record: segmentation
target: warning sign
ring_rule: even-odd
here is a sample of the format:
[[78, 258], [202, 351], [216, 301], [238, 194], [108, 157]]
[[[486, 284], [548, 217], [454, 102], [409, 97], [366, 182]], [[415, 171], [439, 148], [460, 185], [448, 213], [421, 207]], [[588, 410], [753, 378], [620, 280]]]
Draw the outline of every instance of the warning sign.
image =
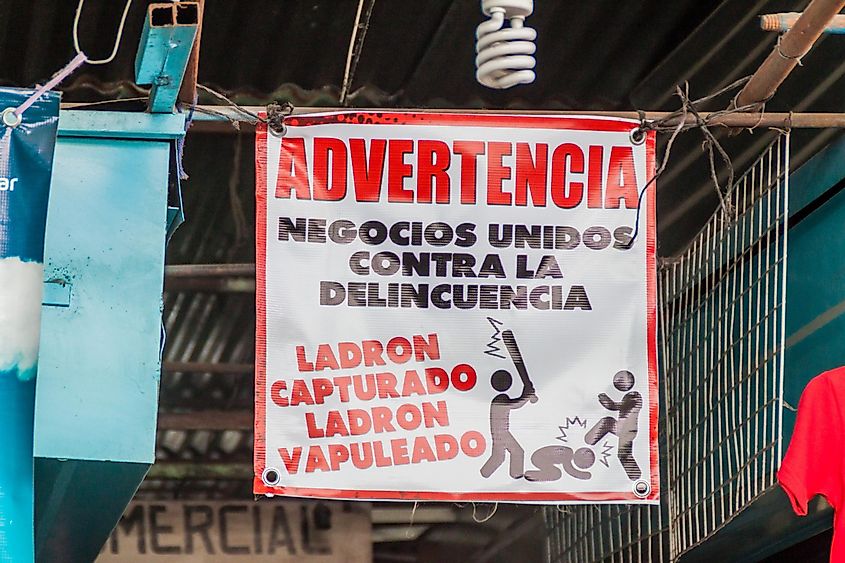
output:
[[260, 125], [256, 134], [257, 186], [257, 312], [255, 493], [368, 499], [473, 500], [529, 502], [655, 502], [658, 497], [655, 317], [655, 231], [653, 187], [643, 193], [654, 167], [654, 135], [633, 135], [637, 122], [614, 118], [469, 114], [344, 112], [287, 118], [283, 137]]

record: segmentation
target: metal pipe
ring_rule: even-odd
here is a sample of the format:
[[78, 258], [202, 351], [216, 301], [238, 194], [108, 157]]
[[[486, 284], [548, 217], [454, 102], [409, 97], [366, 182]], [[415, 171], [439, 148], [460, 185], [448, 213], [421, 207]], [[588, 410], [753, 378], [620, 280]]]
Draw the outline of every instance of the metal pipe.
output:
[[782, 36], [770, 54], [738, 95], [735, 101], [736, 107], [740, 107], [761, 104], [770, 99], [777, 89], [821, 35], [826, 27], [845, 5], [845, 0], [812, 0], [793, 26]]
[[[760, 25], [762, 30], [766, 31], [784, 33], [793, 27], [801, 15], [801, 12], [790, 12], [786, 13], [767, 14], [760, 16]], [[823, 33], [830, 34], [845, 34], [845, 15], [837, 14], [823, 30]]]
[[158, 430], [214, 430], [218, 431], [231, 430], [253, 430], [253, 413], [249, 411], [219, 411], [210, 410], [204, 411], [173, 413], [160, 413], [158, 420]]
[[255, 263], [230, 263], [228, 264], [193, 264], [171, 265], [165, 266], [165, 278], [175, 279], [182, 278], [225, 277], [254, 277], [255, 273]]
[[[713, 115], [721, 112], [700, 112], [701, 117], [708, 120], [711, 125], [733, 128], [769, 127], [786, 128], [845, 128], [845, 113], [797, 113], [783, 112], [758, 114], [751, 112], [745, 112], [722, 115]], [[249, 123], [241, 112], [228, 106], [198, 106], [191, 131], [210, 132], [237, 132], [227, 122], [232, 121], [240, 122], [242, 126]], [[487, 114], [528, 115], [590, 115], [625, 118], [639, 120], [639, 113], [632, 111], [526, 110], [503, 110], [482, 110]], [[465, 109], [389, 109], [357, 108], [352, 111], [363, 112], [413, 111], [420, 113], [466, 113], [481, 110]], [[293, 110], [294, 115], [342, 111], [350, 111], [343, 108], [325, 107], [300, 107]], [[645, 119], [650, 120], [662, 120], [672, 116], [673, 112], [645, 112]], [[263, 106], [250, 106], [245, 108], [254, 113], [265, 111]], [[695, 124], [695, 116], [688, 115], [685, 121], [691, 125]], [[665, 123], [670, 126], [678, 123], [679, 118]]]
[[193, 479], [208, 480], [251, 480], [254, 475], [253, 465], [246, 463], [204, 463], [157, 461], [150, 469], [146, 477], [152, 480], [189, 480]]
[[251, 363], [227, 363], [205, 362], [190, 362], [164, 361], [162, 364], [163, 371], [174, 373], [200, 373], [250, 375], [254, 374], [254, 365]]
[[253, 276], [247, 277], [242, 277], [235, 276], [231, 277], [199, 277], [165, 278], [164, 291], [170, 293], [187, 291], [192, 292], [223, 293], [251, 293], [255, 291], [255, 280]]

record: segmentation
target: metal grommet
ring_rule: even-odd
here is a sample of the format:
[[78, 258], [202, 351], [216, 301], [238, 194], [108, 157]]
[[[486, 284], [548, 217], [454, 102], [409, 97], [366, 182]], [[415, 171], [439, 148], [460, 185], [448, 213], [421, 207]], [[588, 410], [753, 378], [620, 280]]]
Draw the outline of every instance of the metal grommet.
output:
[[629, 134], [629, 138], [631, 142], [635, 145], [640, 145], [644, 143], [646, 139], [646, 133], [639, 127], [633, 129]]
[[283, 138], [286, 133], [286, 127], [282, 121], [281, 123], [277, 125], [272, 123], [268, 125], [268, 129], [272, 135], [278, 138]]
[[276, 137], [280, 138], [284, 137], [287, 131], [285, 121], [285, 119], [291, 115], [293, 111], [293, 105], [288, 102], [281, 104], [275, 102], [267, 106], [267, 114], [266, 123], [271, 134]]
[[280, 472], [276, 468], [268, 467], [263, 470], [262, 476], [262, 480], [266, 486], [275, 486], [279, 484], [281, 480], [281, 476]]
[[651, 484], [644, 480], [639, 480], [634, 484], [632, 488], [635, 495], [640, 498], [646, 498], [650, 494], [651, 490]]
[[22, 116], [15, 112], [15, 108], [9, 107], [4, 110], [0, 116], [2, 116], [2, 123], [6, 126], [12, 128], [17, 127], [22, 121]]

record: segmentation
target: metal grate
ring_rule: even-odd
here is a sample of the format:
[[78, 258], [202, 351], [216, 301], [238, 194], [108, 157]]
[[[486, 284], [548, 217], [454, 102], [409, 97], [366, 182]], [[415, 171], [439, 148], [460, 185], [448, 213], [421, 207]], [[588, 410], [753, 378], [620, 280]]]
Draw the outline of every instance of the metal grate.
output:
[[662, 339], [663, 409], [660, 422], [660, 437], [663, 499], [660, 506], [588, 505], [546, 508], [548, 559], [550, 563], [658, 562], [673, 561], [718, 531], [758, 496], [775, 485], [781, 450], [783, 350], [786, 276], [788, 197], [789, 135], [779, 135], [724, 197], [732, 215], [717, 211], [683, 255], [668, 262], [659, 275], [660, 313]]
[[676, 558], [707, 539], [743, 510], [749, 503], [776, 483], [776, 473], [781, 457], [782, 388], [787, 246], [789, 135], [779, 135], [726, 196], [726, 205], [734, 210], [732, 218], [718, 210], [689, 248], [660, 273], [660, 287], [667, 450], [666, 471], [671, 555]]
[[668, 538], [663, 509], [656, 505], [581, 505], [564, 507], [547, 507], [545, 514], [548, 533], [547, 537], [548, 563], [648, 562], [659, 563], [670, 560]]

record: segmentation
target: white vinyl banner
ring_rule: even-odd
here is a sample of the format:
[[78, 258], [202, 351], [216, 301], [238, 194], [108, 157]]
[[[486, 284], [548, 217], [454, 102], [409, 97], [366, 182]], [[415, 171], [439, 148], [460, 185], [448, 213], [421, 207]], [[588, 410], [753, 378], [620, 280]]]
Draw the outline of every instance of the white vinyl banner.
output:
[[288, 117], [281, 137], [260, 124], [256, 133], [257, 193], [257, 301], [255, 493], [359, 499], [654, 503], [659, 498], [655, 313], [655, 236], [653, 132], [639, 134], [637, 122], [617, 118], [404, 112], [346, 112]]

